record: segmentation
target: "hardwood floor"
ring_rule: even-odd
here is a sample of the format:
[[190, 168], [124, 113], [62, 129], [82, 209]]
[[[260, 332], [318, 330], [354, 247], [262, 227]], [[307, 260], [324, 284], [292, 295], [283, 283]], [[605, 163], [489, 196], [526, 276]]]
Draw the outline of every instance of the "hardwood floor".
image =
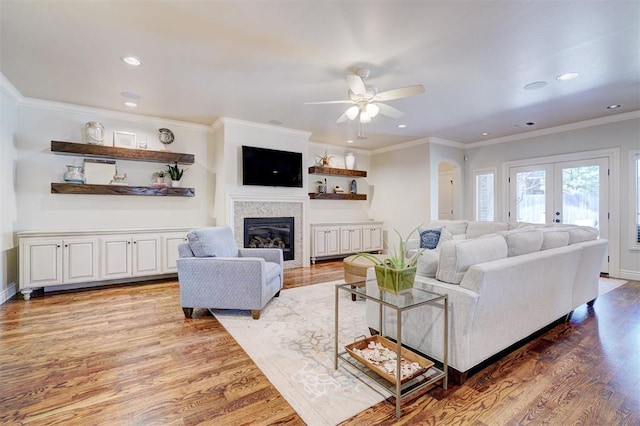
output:
[[[180, 306], [177, 280], [49, 294], [25, 302], [20, 295], [0, 306], [0, 424], [53, 424], [166, 425], [305, 424], [220, 324], [205, 310], [195, 310], [193, 320], [185, 320]], [[562, 323], [468, 379], [464, 386], [452, 386], [446, 391], [437, 388], [406, 401], [402, 419], [396, 423], [394, 404], [385, 401], [345, 421], [343, 425], [382, 424], [497, 425], [526, 424], [639, 425], [640, 415], [640, 282], [631, 282], [598, 299], [593, 308], [579, 307], [569, 323]], [[343, 278], [341, 261], [332, 261], [286, 272], [285, 289]]]

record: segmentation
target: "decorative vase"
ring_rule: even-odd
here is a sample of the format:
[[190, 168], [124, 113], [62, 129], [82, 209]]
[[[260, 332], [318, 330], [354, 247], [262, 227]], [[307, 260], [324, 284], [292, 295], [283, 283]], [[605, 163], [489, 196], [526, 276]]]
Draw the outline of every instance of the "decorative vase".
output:
[[355, 166], [355, 157], [353, 153], [350, 152], [345, 155], [345, 161], [346, 169], [351, 170], [353, 170]]
[[82, 166], [67, 165], [67, 172], [64, 173], [63, 178], [65, 182], [80, 183], [85, 183], [85, 177], [82, 171]]
[[353, 194], [357, 194], [357, 183], [355, 179], [354, 178], [351, 182], [351, 193]]
[[170, 181], [172, 182], [171, 186], [175, 188], [177, 188], [181, 186], [181, 184], [179, 180], [174, 180]]
[[413, 288], [417, 267], [411, 267], [403, 269], [394, 269], [379, 265], [374, 267], [379, 290], [390, 292], [394, 294], [398, 294], [409, 291]]
[[85, 141], [87, 144], [104, 145], [104, 127], [101, 123], [97, 122], [86, 122], [84, 129]]
[[326, 193], [327, 191], [327, 185], [325, 184], [318, 184], [317, 187], [317, 192], [320, 193]]

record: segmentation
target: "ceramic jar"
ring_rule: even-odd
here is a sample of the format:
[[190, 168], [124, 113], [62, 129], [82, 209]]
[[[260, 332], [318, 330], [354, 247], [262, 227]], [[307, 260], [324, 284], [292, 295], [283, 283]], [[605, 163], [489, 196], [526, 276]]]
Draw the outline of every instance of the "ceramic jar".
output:
[[345, 161], [346, 169], [351, 170], [353, 170], [355, 166], [355, 157], [353, 153], [350, 152], [345, 155]]
[[105, 132], [104, 127], [101, 123], [97, 122], [86, 122], [84, 130], [84, 137], [85, 143], [90, 144], [99, 145], [103, 145], [104, 143]]

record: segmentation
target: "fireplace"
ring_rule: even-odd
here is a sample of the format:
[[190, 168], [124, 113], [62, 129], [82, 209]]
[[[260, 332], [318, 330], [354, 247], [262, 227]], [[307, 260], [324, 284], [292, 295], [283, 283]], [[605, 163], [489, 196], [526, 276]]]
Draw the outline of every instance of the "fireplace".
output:
[[244, 218], [244, 248], [281, 248], [283, 251], [283, 260], [294, 260], [295, 246], [294, 217], [267, 217], [265, 218]]

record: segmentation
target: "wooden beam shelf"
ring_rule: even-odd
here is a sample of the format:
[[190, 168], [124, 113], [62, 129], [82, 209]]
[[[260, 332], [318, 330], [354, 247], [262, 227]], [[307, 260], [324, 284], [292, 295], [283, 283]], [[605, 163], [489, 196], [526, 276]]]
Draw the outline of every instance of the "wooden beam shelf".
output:
[[335, 193], [309, 193], [310, 200], [311, 199], [334, 200], [366, 200], [366, 194], [357, 194]]
[[83, 194], [106, 195], [124, 195], [147, 196], [176, 196], [191, 197], [195, 196], [195, 188], [169, 187], [156, 187], [140, 186], [118, 185], [79, 184], [73, 183], [51, 183], [51, 194]]
[[59, 154], [76, 155], [116, 159], [122, 159], [138, 161], [144, 161], [170, 163], [177, 162], [183, 164], [194, 164], [195, 159], [193, 154], [179, 153], [167, 151], [159, 151], [136, 149], [132, 149], [108, 146], [76, 143], [72, 142], [51, 141], [51, 152]]
[[367, 177], [367, 173], [366, 171], [335, 168], [318, 166], [310, 166], [308, 173], [311, 174], [316, 174], [335, 175], [355, 177]]

